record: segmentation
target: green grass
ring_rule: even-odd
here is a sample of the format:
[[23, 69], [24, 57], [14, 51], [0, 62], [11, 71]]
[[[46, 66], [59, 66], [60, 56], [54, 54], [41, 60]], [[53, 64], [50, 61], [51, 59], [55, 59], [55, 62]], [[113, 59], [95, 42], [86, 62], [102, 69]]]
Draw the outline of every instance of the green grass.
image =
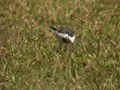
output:
[[[1, 0], [0, 3], [0, 90], [120, 90], [120, 6], [119, 1], [115, 0]], [[70, 28], [74, 31], [78, 38], [75, 43], [75, 44], [71, 46], [67, 45], [62, 45], [62, 49], [58, 49], [59, 47], [59, 43], [50, 31], [49, 28], [50, 25], [60, 28]]]

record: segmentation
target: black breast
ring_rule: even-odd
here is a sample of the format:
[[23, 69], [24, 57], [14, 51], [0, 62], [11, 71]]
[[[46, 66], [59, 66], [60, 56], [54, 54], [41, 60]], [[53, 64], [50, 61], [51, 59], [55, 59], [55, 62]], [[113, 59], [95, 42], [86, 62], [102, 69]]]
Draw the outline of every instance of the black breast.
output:
[[70, 40], [68, 39], [62, 38], [62, 41], [66, 43], [70, 43]]

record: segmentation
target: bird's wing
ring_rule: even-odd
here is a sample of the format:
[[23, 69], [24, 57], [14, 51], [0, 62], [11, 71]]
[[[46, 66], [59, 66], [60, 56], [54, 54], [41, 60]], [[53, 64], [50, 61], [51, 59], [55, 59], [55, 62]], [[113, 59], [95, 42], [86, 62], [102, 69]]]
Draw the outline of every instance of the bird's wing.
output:
[[74, 32], [72, 30], [68, 29], [63, 29], [65, 30], [59, 30], [58, 32], [66, 34], [72, 37], [73, 35], [74, 37]]
[[62, 33], [57, 33], [57, 35], [63, 38], [69, 39], [68, 38], [68, 34]]

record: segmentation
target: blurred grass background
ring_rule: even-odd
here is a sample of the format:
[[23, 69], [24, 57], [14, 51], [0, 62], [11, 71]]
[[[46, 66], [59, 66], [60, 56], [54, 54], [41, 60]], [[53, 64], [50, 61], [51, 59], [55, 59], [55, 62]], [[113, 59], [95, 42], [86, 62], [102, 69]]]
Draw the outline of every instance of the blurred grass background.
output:
[[[0, 90], [120, 90], [120, 0], [0, 0]], [[57, 51], [59, 47], [59, 42], [55, 38], [51, 32], [49, 32], [49, 27], [50, 25], [60, 28], [70, 28], [74, 31], [78, 38], [78, 39], [72, 47], [66, 46], [62, 48], [69, 47], [69, 48]]]

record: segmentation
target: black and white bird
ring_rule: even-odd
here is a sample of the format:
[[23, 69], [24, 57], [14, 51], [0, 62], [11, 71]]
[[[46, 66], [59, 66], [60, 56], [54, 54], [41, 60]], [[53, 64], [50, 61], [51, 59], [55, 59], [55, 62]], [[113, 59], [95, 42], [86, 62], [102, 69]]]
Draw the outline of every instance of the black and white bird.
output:
[[65, 29], [61, 30], [63, 29], [59, 30], [61, 29], [57, 29], [54, 27], [50, 26], [50, 27], [52, 31], [55, 35], [57, 39], [61, 39], [63, 42], [68, 43], [74, 43], [75, 39], [75, 35], [73, 31], [69, 29]]

